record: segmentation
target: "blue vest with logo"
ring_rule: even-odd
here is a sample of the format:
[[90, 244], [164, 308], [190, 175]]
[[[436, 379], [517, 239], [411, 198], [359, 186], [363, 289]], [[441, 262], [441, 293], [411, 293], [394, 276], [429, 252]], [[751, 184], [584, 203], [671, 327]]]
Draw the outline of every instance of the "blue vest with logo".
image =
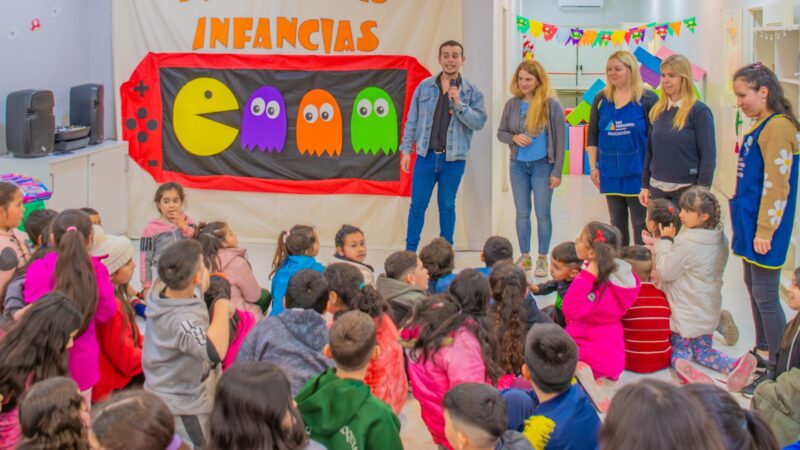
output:
[[770, 251], [764, 255], [757, 254], [752, 246], [756, 235], [761, 197], [764, 191], [764, 170], [765, 162], [758, 143], [759, 136], [768, 122], [778, 115], [773, 114], [759, 124], [744, 137], [744, 143], [740, 151], [738, 162], [736, 191], [734, 196], [730, 201], [731, 221], [733, 230], [732, 247], [734, 254], [760, 267], [771, 269], [779, 269], [785, 262], [790, 242], [796, 205], [798, 167], [798, 154], [792, 155], [789, 183], [790, 187], [787, 203], [780, 217], [780, 223], [772, 238]]
[[598, 166], [600, 173], [600, 192], [604, 194], [632, 196], [639, 194], [641, 187], [641, 181], [647, 142], [647, 122], [643, 105], [632, 101], [621, 108], [617, 109], [613, 101], [603, 98], [598, 108]]

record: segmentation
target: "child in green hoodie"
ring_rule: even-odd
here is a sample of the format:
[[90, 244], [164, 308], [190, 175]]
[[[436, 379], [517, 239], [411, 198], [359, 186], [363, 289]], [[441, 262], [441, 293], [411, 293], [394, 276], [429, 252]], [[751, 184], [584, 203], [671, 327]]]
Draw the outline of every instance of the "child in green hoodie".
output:
[[337, 318], [329, 332], [329, 342], [325, 349], [325, 354], [336, 362], [337, 368], [327, 370], [310, 380], [296, 398], [297, 405], [311, 438], [331, 450], [382, 449], [391, 450], [404, 448], [399, 436], [400, 422], [390, 407], [370, 393], [370, 388], [363, 382], [369, 361], [379, 355], [379, 349], [376, 345], [376, 327], [373, 319], [361, 311], [349, 311]]

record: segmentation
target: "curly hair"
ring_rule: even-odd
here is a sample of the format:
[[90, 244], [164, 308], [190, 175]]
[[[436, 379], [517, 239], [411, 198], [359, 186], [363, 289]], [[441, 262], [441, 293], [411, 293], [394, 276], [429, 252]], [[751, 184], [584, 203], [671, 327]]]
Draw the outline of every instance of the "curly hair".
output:
[[67, 345], [72, 334], [79, 330], [81, 323], [81, 314], [71, 301], [60, 291], [54, 291], [40, 297], [12, 328], [0, 343], [0, 395], [3, 399], [3, 412], [7, 412], [17, 406], [19, 399], [29, 384], [50, 378], [67, 374]]
[[67, 377], [55, 377], [37, 383], [31, 386], [24, 395], [19, 410], [19, 420], [23, 437], [22, 441], [17, 445], [17, 450], [47, 450], [58, 449], [85, 450], [89, 449], [86, 426], [82, 414], [84, 400], [78, 391], [78, 387], [72, 379]]
[[424, 361], [432, 357], [440, 349], [446, 345], [446, 340], [452, 338], [456, 331], [463, 327], [474, 335], [480, 344], [487, 375], [494, 383], [501, 374], [494, 357], [497, 347], [494, 327], [486, 313], [490, 296], [490, 287], [486, 278], [474, 269], [465, 269], [455, 277], [449, 288], [448, 293], [427, 298], [416, 305], [405, 328], [418, 331], [418, 335], [411, 345], [411, 359]]
[[493, 270], [489, 279], [492, 295], [495, 302], [493, 321], [497, 328], [498, 350], [496, 354], [496, 360], [503, 373], [517, 375], [521, 374], [521, 368], [524, 363], [525, 324], [525, 305], [524, 301], [527, 295], [527, 281], [524, 272], [511, 262], [504, 262], [497, 265]]

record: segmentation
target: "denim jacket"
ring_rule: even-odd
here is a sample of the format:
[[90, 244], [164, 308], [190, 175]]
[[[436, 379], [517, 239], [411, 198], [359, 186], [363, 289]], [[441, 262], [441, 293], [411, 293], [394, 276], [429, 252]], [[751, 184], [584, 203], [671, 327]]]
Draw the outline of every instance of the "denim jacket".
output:
[[[454, 107], [454, 112], [447, 130], [446, 161], [465, 160], [469, 152], [472, 135], [474, 130], [480, 130], [485, 124], [487, 117], [484, 105], [484, 96], [478, 88], [463, 77], [459, 93], [459, 105]], [[438, 99], [441, 92], [435, 81], [440, 74], [436, 74], [423, 80], [415, 89], [408, 112], [400, 149], [403, 153], [410, 153], [415, 145], [417, 154], [424, 157], [427, 153], [434, 113]]]

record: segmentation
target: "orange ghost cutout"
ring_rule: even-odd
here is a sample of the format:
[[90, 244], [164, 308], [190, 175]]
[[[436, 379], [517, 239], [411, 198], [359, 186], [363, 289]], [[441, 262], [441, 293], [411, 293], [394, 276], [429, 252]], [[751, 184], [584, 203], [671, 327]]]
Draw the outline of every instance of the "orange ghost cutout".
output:
[[335, 98], [328, 92], [322, 89], [315, 89], [306, 93], [300, 102], [296, 126], [296, 140], [298, 149], [301, 154], [314, 154], [320, 157], [324, 151], [330, 156], [341, 156], [343, 136], [341, 111]]

